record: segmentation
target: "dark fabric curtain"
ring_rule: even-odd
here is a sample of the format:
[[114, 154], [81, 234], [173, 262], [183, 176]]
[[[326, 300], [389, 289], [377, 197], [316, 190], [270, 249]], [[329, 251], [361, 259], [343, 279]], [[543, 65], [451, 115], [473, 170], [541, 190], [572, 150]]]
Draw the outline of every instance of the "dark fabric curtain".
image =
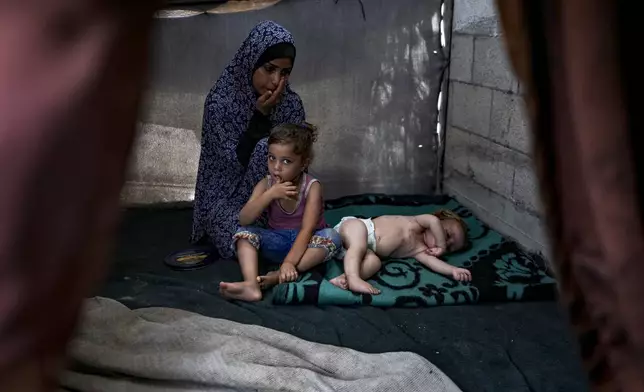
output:
[[511, 60], [518, 75], [527, 87], [526, 101], [534, 135], [534, 154], [546, 216], [553, 247], [553, 260], [557, 272], [562, 302], [568, 311], [570, 322], [578, 338], [581, 355], [593, 390], [610, 391], [644, 391], [644, 261], [644, 234], [642, 224], [642, 196], [644, 155], [639, 154], [642, 112], [636, 105], [636, 92], [641, 91], [642, 79], [635, 71], [638, 66], [636, 55], [640, 37], [630, 30], [637, 25], [635, 9], [626, 6], [624, 1], [576, 0], [557, 1], [497, 0]]
[[0, 0], [0, 391], [35, 391], [54, 390], [57, 386], [57, 371], [62, 364], [62, 355], [76, 322], [81, 300], [92, 292], [105, 269], [105, 256], [119, 216], [119, 196], [135, 127], [140, 94], [147, 66], [149, 32], [156, 1], [86, 0], [33, 0], [25, 2]]

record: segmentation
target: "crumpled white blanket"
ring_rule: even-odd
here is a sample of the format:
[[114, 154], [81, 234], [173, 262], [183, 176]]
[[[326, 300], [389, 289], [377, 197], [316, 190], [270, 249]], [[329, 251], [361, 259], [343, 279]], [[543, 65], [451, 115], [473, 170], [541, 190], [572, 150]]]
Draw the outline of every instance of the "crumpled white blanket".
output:
[[181, 310], [166, 308], [148, 308], [133, 310], [114, 300], [97, 297], [86, 301], [81, 325], [69, 347], [70, 367], [61, 377], [61, 387], [84, 392], [234, 391], [283, 391], [430, 392], [460, 392], [459, 388], [439, 369], [421, 356], [406, 352], [367, 354], [345, 348], [309, 342], [287, 334], [262, 327], [206, 317]]

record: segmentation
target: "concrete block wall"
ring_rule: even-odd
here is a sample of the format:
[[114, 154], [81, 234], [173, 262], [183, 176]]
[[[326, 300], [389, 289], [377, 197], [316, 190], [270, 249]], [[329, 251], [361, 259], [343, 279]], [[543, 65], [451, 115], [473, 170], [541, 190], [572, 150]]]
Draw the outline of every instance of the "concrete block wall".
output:
[[513, 238], [528, 249], [548, 255], [548, 249], [537, 191], [537, 183], [531, 156], [531, 141], [526, 121], [519, 83], [512, 70], [508, 60], [496, 10], [494, 0], [454, 0], [454, 14], [452, 26], [448, 111], [446, 138], [444, 191], [455, 197], [470, 208], [492, 227]]

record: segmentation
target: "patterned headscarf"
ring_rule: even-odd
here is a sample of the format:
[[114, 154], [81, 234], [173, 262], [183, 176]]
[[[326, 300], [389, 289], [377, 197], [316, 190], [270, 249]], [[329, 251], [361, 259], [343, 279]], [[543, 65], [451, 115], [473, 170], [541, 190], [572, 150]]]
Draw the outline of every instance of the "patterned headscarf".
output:
[[[236, 148], [242, 135], [246, 131], [255, 108], [257, 94], [252, 86], [252, 74], [255, 65], [263, 53], [270, 47], [279, 43], [294, 43], [292, 35], [283, 27], [271, 21], [263, 21], [253, 28], [206, 98], [203, 121], [201, 153], [195, 193], [192, 242], [197, 242], [206, 235], [216, 247], [222, 257], [231, 257], [230, 245], [233, 235], [238, 226], [238, 213], [250, 196], [254, 187], [267, 173], [267, 149], [266, 138], [257, 144], [246, 169], [239, 163], [236, 154]], [[280, 102], [273, 110], [270, 118], [273, 126], [284, 123], [302, 123], [306, 117], [300, 97], [287, 85]]]

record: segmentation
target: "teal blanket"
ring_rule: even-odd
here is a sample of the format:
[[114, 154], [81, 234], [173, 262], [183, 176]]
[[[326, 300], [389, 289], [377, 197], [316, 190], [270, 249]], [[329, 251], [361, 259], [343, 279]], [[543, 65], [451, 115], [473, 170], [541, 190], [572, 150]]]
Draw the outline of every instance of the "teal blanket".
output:
[[457, 212], [468, 224], [471, 246], [463, 251], [443, 257], [449, 264], [470, 269], [473, 281], [461, 283], [432, 272], [412, 259], [394, 259], [384, 262], [381, 271], [369, 281], [382, 292], [378, 295], [355, 294], [330, 284], [329, 280], [343, 272], [342, 260], [332, 260], [314, 271], [303, 274], [298, 281], [277, 286], [274, 290], [273, 303], [278, 304], [359, 305], [369, 305], [381, 307], [422, 307], [470, 303], [541, 300], [554, 300], [556, 293], [555, 279], [549, 274], [543, 257], [525, 252], [515, 243], [492, 230], [452, 197], [361, 195], [332, 200], [326, 203], [326, 220], [332, 227], [344, 216], [373, 217], [384, 215], [414, 215], [423, 214], [446, 208]]

